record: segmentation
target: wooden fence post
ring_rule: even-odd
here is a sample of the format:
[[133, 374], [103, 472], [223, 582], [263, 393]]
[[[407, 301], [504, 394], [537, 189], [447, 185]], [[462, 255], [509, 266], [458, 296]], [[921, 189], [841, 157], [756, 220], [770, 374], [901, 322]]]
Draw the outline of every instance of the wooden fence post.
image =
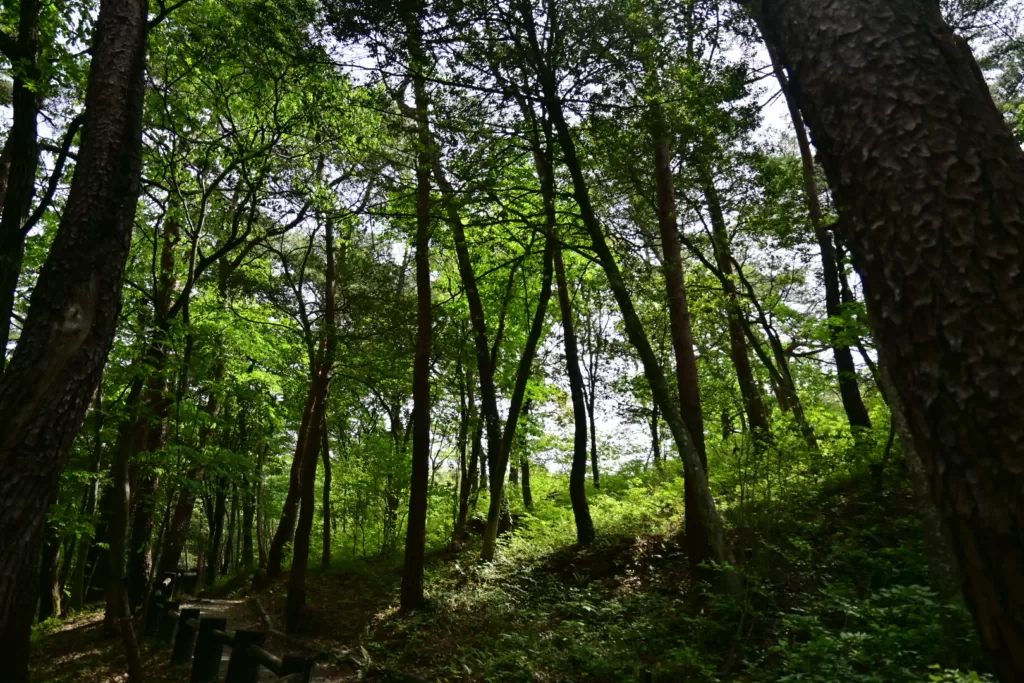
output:
[[186, 608], [180, 610], [177, 629], [172, 648], [171, 664], [180, 664], [187, 663], [191, 658], [196, 641], [197, 629], [188, 621], [200, 619], [200, 610], [196, 608]]
[[161, 619], [163, 599], [160, 591], [154, 591], [150, 599], [149, 606], [146, 613], [146, 621], [143, 633], [144, 637], [155, 637], [158, 632]]
[[177, 611], [179, 607], [179, 603], [172, 601], [165, 601], [160, 609], [161, 613], [157, 630], [156, 642], [158, 646], [169, 646], [173, 641], [176, 627], [179, 620], [172, 617], [169, 613], [172, 610]]
[[192, 683], [216, 683], [219, 675], [219, 668], [223, 650], [223, 643], [213, 635], [214, 630], [226, 631], [228, 621], [224, 618], [200, 618], [198, 631], [194, 653], [190, 681]]
[[281, 677], [297, 673], [302, 676], [301, 683], [311, 683], [315, 664], [315, 660], [311, 657], [295, 655], [285, 655], [282, 660], [282, 665], [280, 673]]
[[235, 641], [232, 647], [225, 683], [258, 683], [260, 663], [248, 654], [249, 645], [262, 646], [266, 638], [266, 633], [262, 631], [242, 630], [236, 630], [234, 634]]

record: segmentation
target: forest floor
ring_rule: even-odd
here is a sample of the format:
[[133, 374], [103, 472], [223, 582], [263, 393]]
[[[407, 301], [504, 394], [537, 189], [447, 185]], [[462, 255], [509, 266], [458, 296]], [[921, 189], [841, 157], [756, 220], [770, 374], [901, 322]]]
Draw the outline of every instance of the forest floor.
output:
[[[309, 575], [308, 608], [302, 627], [287, 640], [271, 637], [269, 649], [277, 653], [302, 649], [317, 655], [317, 681], [379, 680], [496, 681], [878, 681], [974, 681], [990, 679], [958, 671], [983, 667], [968, 614], [957, 604], [942, 604], [928, 588], [920, 531], [911, 495], [901, 483], [883, 494], [874, 493], [867, 478], [833, 482], [822, 492], [789, 498], [784, 509], [753, 506], [731, 508], [733, 541], [746, 578], [746, 596], [740, 603], [691, 578], [677, 529], [628, 533], [628, 519], [587, 548], [565, 543], [541, 513], [510, 536], [498, 561], [479, 564], [474, 539], [460, 549], [434, 552], [427, 567], [428, 606], [411, 614], [398, 613], [400, 566], [391, 560], [368, 561]], [[40, 640], [33, 654], [35, 681], [116, 681], [124, 666], [118, 639], [103, 636], [98, 612], [69, 620]], [[276, 630], [282, 626], [287, 577], [254, 594], [248, 577], [238, 577], [214, 591], [232, 626], [260, 624], [263, 609]], [[187, 674], [167, 667], [167, 651], [154, 651], [147, 642], [146, 658], [153, 682], [184, 681]]]

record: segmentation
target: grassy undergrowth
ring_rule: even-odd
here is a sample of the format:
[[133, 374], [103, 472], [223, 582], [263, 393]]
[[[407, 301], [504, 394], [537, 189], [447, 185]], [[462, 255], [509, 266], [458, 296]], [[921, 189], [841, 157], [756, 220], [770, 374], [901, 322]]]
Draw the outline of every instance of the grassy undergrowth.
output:
[[[502, 541], [497, 560], [480, 564], [476, 536], [459, 549], [437, 547], [427, 569], [428, 607], [409, 615], [397, 612], [400, 559], [350, 560], [308, 577], [309, 614], [299, 636], [326, 652], [354, 652], [381, 666], [374, 671], [404, 672], [439, 681], [789, 681], [874, 683], [987, 681], [972, 622], [962, 605], [942, 603], [929, 588], [922, 537], [909, 489], [897, 473], [891, 473], [884, 493], [874, 493], [870, 477], [845, 475], [788, 487], [782, 497], [754, 502], [718, 492], [747, 589], [739, 602], [691, 578], [680, 534], [682, 481], [671, 465], [664, 472], [610, 474], [589, 498], [599, 539], [589, 547], [578, 547], [564, 477], [541, 472], [533, 476], [535, 506]], [[83, 648], [105, 660], [118, 651], [116, 640], [77, 639], [74, 633], [45, 634], [58, 626], [48, 622], [38, 628], [40, 663], [52, 680], [73, 680], [83, 661], [57, 651]], [[258, 596], [279, 624], [286, 588], [283, 579]], [[213, 591], [220, 596], [249, 594], [249, 580], [235, 576]], [[330, 665], [342, 657], [325, 657], [322, 668], [336, 680], [357, 680], [354, 672]], [[525, 512], [513, 493], [513, 510]]]
[[671, 471], [661, 475], [608, 477], [602, 492], [590, 497], [599, 540], [588, 548], [575, 547], [571, 514], [561, 477], [535, 477], [536, 508], [505, 541], [499, 560], [482, 566], [475, 561], [475, 548], [437, 558], [428, 569], [429, 608], [408, 616], [386, 609], [375, 616], [360, 643], [372, 657], [392, 668], [443, 680], [590, 681], [642, 680], [648, 673], [653, 681], [822, 681], [888, 682], [988, 680], [974, 671], [984, 667], [969, 615], [959, 604], [942, 604], [928, 586], [921, 531], [913, 511], [911, 492], [896, 478], [884, 494], [873, 493], [869, 478], [843, 478], [815, 487], [815, 494], [792, 490], [785, 501], [726, 509], [747, 582], [746, 599], [740, 603], [691, 580], [678, 529], [682, 483]]

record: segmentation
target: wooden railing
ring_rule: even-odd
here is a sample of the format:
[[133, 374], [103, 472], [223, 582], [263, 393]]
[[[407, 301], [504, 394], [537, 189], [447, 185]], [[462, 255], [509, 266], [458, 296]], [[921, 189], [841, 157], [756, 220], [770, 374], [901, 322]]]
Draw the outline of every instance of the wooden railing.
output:
[[261, 631], [239, 629], [229, 634], [226, 617], [202, 616], [200, 608], [180, 608], [179, 603], [173, 600], [174, 576], [167, 576], [155, 590], [147, 615], [144, 636], [154, 638], [158, 647], [171, 647], [170, 663], [179, 665], [191, 662], [190, 683], [218, 683], [220, 666], [224, 647], [230, 648], [231, 652], [224, 683], [258, 683], [261, 666], [278, 676], [277, 683], [310, 683], [315, 663], [311, 656], [286, 655], [280, 658], [263, 648], [268, 633]]

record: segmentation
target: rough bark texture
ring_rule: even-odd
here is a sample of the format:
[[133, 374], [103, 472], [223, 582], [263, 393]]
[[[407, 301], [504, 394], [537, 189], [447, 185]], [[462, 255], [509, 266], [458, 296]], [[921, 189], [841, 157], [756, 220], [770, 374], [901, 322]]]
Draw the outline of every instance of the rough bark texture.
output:
[[32, 601], [36, 595], [35, 565], [47, 507], [52, 502], [73, 441], [79, 431], [108, 354], [120, 307], [123, 273], [140, 188], [143, 79], [147, 30], [146, 3], [136, 0], [102, 0], [98, 14], [86, 100], [86, 116], [75, 174], [58, 231], [35, 287], [18, 347], [0, 383], [0, 655], [6, 663], [5, 674], [14, 682], [25, 680]]
[[755, 3], [755, 15], [767, 40], [776, 45], [824, 166], [864, 288], [873, 329], [885, 356], [916, 449], [928, 473], [933, 497], [955, 546], [964, 594], [997, 675], [1004, 681], [1024, 681], [1024, 593], [1020, 580], [1024, 559], [1024, 508], [1020, 493], [1024, 486], [1024, 304], [1024, 272], [1020, 265], [1024, 239], [1024, 156], [992, 101], [968, 48], [942, 21], [937, 4], [913, 0], [774, 0]]
[[421, 607], [424, 601], [424, 568], [428, 488], [430, 469], [430, 358], [432, 339], [432, 310], [429, 251], [431, 227], [430, 175], [433, 156], [431, 136], [428, 124], [428, 105], [424, 72], [426, 67], [421, 40], [419, 17], [409, 23], [409, 49], [412, 68], [419, 150], [416, 170], [417, 188], [415, 251], [415, 275], [417, 291], [417, 341], [413, 369], [413, 439], [409, 510], [400, 598], [401, 609], [407, 611]]

